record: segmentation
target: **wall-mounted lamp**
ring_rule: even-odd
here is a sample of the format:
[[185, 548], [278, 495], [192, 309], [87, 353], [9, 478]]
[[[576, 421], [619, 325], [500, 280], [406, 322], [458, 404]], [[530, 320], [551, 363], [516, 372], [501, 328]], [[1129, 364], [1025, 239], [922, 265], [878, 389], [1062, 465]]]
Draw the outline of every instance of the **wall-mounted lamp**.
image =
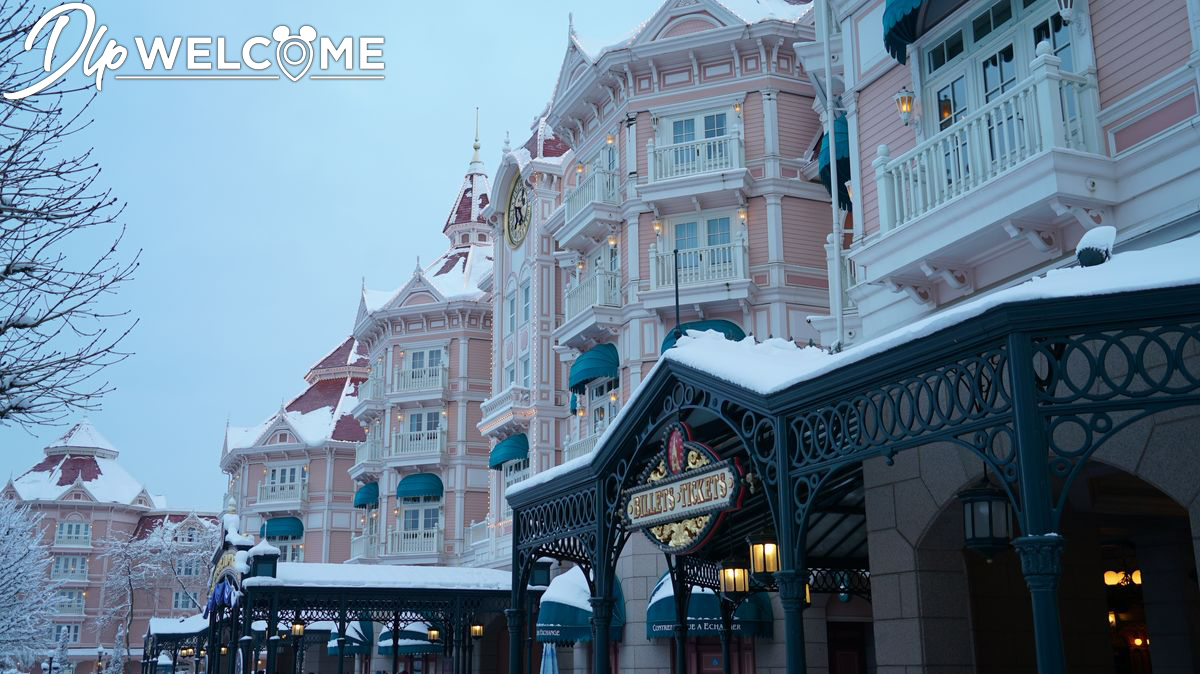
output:
[[914, 98], [914, 93], [905, 87], [898, 91], [894, 98], [897, 108], [897, 110], [903, 125], [908, 126], [910, 122], [913, 108]]
[[606, 144], [611, 145], [615, 144], [615, 138], [614, 134], [610, 133], [606, 135]]

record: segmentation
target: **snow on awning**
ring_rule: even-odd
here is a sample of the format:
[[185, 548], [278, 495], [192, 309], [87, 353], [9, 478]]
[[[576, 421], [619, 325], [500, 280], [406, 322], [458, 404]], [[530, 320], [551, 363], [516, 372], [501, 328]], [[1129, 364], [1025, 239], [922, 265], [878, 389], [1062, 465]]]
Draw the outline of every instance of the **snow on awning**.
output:
[[[541, 642], [567, 643], [572, 642], [590, 642], [592, 638], [591, 625], [592, 611], [590, 601], [591, 593], [581, 567], [573, 567], [565, 573], [555, 577], [541, 597], [536, 630], [537, 640]], [[621, 641], [625, 622], [625, 601], [619, 580], [614, 578], [614, 603], [610, 637], [613, 641]]]
[[[692, 330], [702, 331], [714, 330], [722, 334], [728, 339], [735, 341], [745, 338], [745, 333], [741, 327], [730, 321], [721, 319], [714, 319], [682, 323], [678, 327], [681, 336]], [[669, 329], [661, 344], [660, 354], [675, 346], [676, 342], [675, 329]]]
[[325, 563], [303, 563], [283, 562], [278, 565], [275, 577], [251, 577], [243, 581], [244, 587], [331, 587], [354, 588], [511, 591], [511, 572], [481, 568], [465, 573], [461, 568], [438, 566], [356, 565]]
[[[661, 577], [655, 587], [647, 604], [646, 615], [646, 639], [671, 638], [677, 621], [674, 599], [674, 589], [668, 572]], [[769, 598], [762, 591], [751, 595], [737, 608], [731, 626], [731, 634], [741, 637], [769, 637], [772, 633], [774, 617]], [[712, 589], [694, 586], [691, 591], [687, 612], [688, 636], [720, 636], [722, 629], [719, 599]]]

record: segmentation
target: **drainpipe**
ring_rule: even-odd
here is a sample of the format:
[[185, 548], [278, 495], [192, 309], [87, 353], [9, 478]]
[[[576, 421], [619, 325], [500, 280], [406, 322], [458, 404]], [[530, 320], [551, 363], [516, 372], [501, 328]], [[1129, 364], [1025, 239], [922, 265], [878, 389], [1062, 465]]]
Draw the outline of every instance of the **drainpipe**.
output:
[[825, 72], [826, 114], [826, 135], [828, 146], [831, 197], [833, 253], [831, 263], [833, 267], [833, 287], [831, 287], [831, 310], [835, 318], [836, 332], [836, 339], [832, 346], [836, 351], [842, 346], [845, 332], [843, 307], [842, 236], [840, 223], [839, 192], [839, 183], [837, 170], [835, 124], [837, 109], [833, 92], [831, 45], [833, 35], [832, 26], [834, 15], [831, 0], [824, 0], [818, 5], [822, 13], [823, 51], [823, 63]]

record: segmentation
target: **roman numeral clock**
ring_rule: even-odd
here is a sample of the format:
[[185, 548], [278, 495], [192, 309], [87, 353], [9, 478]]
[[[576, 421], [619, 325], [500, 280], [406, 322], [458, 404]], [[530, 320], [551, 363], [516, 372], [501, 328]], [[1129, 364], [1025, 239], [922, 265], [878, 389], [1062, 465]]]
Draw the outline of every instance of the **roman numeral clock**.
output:
[[529, 209], [527, 189], [522, 179], [518, 176], [514, 181], [505, 215], [505, 236], [511, 248], [518, 248], [523, 242], [529, 229]]

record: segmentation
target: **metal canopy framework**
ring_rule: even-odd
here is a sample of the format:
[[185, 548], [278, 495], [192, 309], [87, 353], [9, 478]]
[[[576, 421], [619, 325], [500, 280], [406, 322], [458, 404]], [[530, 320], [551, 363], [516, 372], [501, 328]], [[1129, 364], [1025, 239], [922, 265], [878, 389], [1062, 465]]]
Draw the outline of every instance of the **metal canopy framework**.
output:
[[[1200, 405], [1200, 285], [1095, 296], [1043, 299], [1001, 305], [948, 328], [847, 365], [767, 397], [668, 359], [657, 366], [588, 463], [509, 496], [513, 514], [513, 607], [523, 606], [522, 591], [534, 560], [545, 555], [578, 563], [587, 572], [594, 609], [594, 671], [609, 670], [608, 632], [616, 561], [631, 533], [620, 518], [621, 496], [657, 450], [664, 427], [682, 420], [723, 459], [738, 457], [760, 484], [741, 509], [729, 514], [716, 541], [692, 556], [669, 559], [677, 584], [676, 596], [686, 603], [689, 586], [716, 587], [716, 562], [742, 549], [744, 535], [768, 532], [779, 542], [781, 569], [772, 583], [781, 596], [787, 635], [787, 672], [806, 672], [802, 619], [805, 584], [849, 586], [852, 594], [870, 595], [867, 575], [834, 571], [865, 568], [866, 540], [861, 467], [864, 460], [881, 457], [889, 464], [897, 453], [931, 443], [950, 443], [980, 458], [1006, 491], [1024, 536], [1013, 541], [1031, 594], [1038, 672], [1065, 672], [1057, 598], [1063, 538], [1056, 533], [1070, 486], [1097, 449], [1128, 425], [1168, 408]], [[519, 635], [524, 618], [521, 608], [509, 608], [510, 633]], [[520, 672], [520, 649], [510, 649], [510, 674]]]

